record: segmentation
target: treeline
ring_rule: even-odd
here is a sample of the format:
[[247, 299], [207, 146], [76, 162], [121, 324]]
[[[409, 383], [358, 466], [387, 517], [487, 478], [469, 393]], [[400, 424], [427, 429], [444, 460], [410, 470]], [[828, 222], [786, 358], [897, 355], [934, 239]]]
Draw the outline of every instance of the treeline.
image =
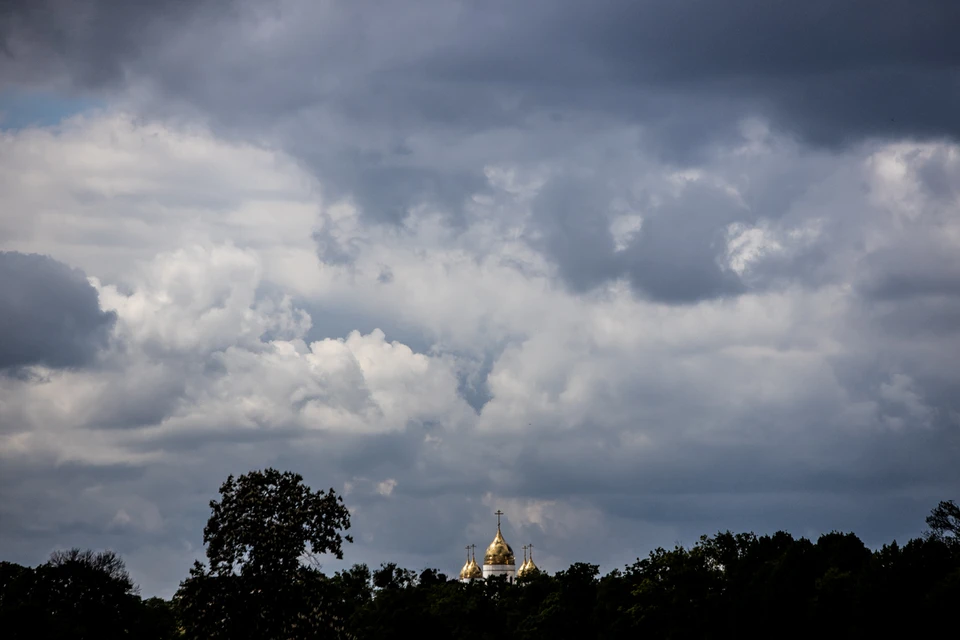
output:
[[171, 601], [140, 598], [119, 557], [109, 552], [60, 552], [36, 569], [0, 562], [0, 634], [12, 640], [23, 638], [269, 639], [350, 638], [368, 639], [419, 638], [707, 638], [830, 637], [863, 638], [896, 634], [956, 634], [955, 612], [960, 598], [960, 509], [953, 501], [939, 503], [927, 519], [928, 533], [901, 546], [895, 542], [871, 552], [853, 533], [830, 533], [812, 541], [782, 532], [771, 535], [721, 533], [703, 537], [690, 548], [659, 549], [623, 569], [601, 576], [596, 565], [577, 563], [552, 575], [538, 573], [509, 586], [502, 578], [463, 584], [431, 568], [417, 573], [389, 563], [373, 570], [361, 564], [327, 577], [316, 567], [315, 554], [341, 555], [350, 525], [348, 510], [333, 490], [313, 492], [298, 475], [270, 469], [228, 479], [211, 505], [212, 515], [204, 531], [207, 564], [196, 564]]
[[165, 640], [178, 637], [176, 614], [171, 602], [156, 598], [142, 600], [120, 557], [109, 551], [98, 553], [73, 549], [54, 553], [48, 562], [34, 568], [24, 567], [13, 563], [0, 561], [0, 638], [12, 640], [29, 639], [94, 639], [135, 638], [147, 640]]

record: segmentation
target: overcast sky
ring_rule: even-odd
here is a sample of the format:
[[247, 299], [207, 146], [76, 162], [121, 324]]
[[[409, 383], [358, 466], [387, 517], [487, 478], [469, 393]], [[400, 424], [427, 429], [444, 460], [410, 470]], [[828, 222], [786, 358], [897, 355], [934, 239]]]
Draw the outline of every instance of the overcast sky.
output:
[[722, 530], [818, 534], [854, 530], [870, 546], [917, 536], [936, 501], [960, 497], [960, 10], [955, 0], [662, 1], [336, 0], [1, 0], [0, 5], [0, 558], [35, 565], [63, 547], [113, 548], [122, 554], [145, 594], [169, 597], [199, 557], [209, 502], [226, 476], [269, 466], [300, 472], [311, 486], [344, 493], [357, 542], [328, 571], [356, 562], [458, 571], [466, 543], [486, 547], [495, 532], [494, 510], [505, 511], [504, 534], [515, 550], [532, 541], [540, 566], [553, 572], [579, 560], [615, 569], [651, 551]]

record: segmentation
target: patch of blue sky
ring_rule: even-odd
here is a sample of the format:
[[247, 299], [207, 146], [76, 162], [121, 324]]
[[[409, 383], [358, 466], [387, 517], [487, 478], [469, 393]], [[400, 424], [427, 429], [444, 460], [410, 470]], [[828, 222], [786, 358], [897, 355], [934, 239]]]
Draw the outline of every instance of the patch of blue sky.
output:
[[0, 90], [0, 129], [19, 129], [34, 126], [50, 126], [55, 125], [72, 116], [104, 106], [102, 101], [84, 97], [64, 95], [49, 91], [9, 88]]

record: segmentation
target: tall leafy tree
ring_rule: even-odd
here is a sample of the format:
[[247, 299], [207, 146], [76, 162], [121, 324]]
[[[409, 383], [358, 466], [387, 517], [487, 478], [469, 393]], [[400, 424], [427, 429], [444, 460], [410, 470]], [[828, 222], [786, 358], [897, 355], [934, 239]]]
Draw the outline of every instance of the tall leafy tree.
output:
[[220, 500], [210, 501], [212, 513], [204, 530], [204, 541], [211, 572], [221, 576], [237, 572], [247, 575], [275, 575], [296, 573], [304, 556], [331, 553], [341, 560], [343, 541], [352, 542], [352, 537], [341, 533], [350, 527], [349, 511], [332, 488], [327, 492], [310, 490], [299, 474], [269, 468], [262, 471], [253, 471], [236, 478], [230, 475], [220, 488]]
[[318, 554], [330, 553], [342, 559], [344, 542], [352, 542], [352, 538], [344, 533], [350, 526], [349, 512], [335, 491], [312, 491], [298, 474], [269, 468], [226, 479], [220, 489], [220, 499], [210, 501], [211, 515], [203, 533], [209, 570], [199, 563], [195, 564], [189, 578], [182, 583], [176, 598], [185, 634], [189, 638], [228, 638], [232, 639], [342, 637], [345, 633], [345, 623], [341, 605], [330, 580], [315, 566], [304, 565], [304, 560], [316, 561]]

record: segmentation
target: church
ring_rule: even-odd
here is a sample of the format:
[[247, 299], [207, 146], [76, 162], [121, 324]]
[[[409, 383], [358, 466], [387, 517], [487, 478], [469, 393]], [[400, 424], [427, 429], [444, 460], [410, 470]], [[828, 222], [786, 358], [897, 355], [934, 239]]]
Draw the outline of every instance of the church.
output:
[[[533, 560], [533, 545], [524, 545], [524, 562], [517, 570], [513, 550], [503, 537], [501, 531], [500, 519], [504, 512], [498, 510], [495, 514], [497, 518], [497, 529], [495, 537], [486, 550], [482, 570], [476, 562], [475, 555], [476, 545], [467, 545], [467, 560], [459, 574], [460, 582], [470, 582], [498, 575], [504, 575], [509, 583], [514, 583], [516, 578], [527, 576], [539, 571]], [[529, 559], [527, 553], [529, 549]]]

